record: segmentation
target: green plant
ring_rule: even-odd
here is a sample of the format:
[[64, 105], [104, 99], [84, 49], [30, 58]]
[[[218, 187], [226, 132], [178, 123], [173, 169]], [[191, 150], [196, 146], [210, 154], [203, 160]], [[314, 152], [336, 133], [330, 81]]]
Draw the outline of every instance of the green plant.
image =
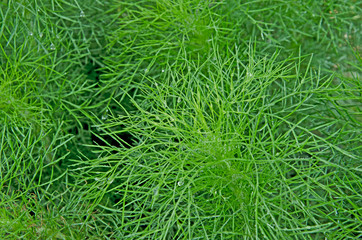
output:
[[360, 70], [360, 1], [316, 1], [263, 0], [249, 1], [151, 0], [67, 1], [9, 0], [0, 3], [0, 239], [300, 239], [359, 239], [362, 235], [361, 137], [362, 133]]
[[[277, 62], [278, 54], [262, 57], [255, 56], [254, 48], [243, 54], [236, 49], [229, 49], [225, 58], [215, 50], [204, 63], [197, 65], [192, 61], [185, 61], [170, 67], [162, 74], [155, 77], [145, 75], [143, 82], [133, 85], [139, 92], [130, 98], [135, 108], [122, 116], [110, 115], [108, 120], [99, 123], [103, 136], [111, 136], [119, 143], [117, 148], [108, 143], [97, 148], [101, 155], [97, 158], [77, 162], [83, 166], [76, 171], [76, 175], [83, 174], [89, 184], [82, 186], [83, 191], [94, 200], [94, 205], [104, 209], [104, 216], [117, 227], [116, 238], [185, 239], [201, 238], [206, 239], [230, 239], [263, 237], [270, 239], [300, 239], [303, 235], [308, 239], [321, 239], [327, 237], [342, 239], [347, 236], [357, 236], [360, 227], [361, 189], [359, 180], [360, 169], [347, 160], [360, 159], [360, 133], [355, 132], [353, 124], [339, 119], [335, 114], [333, 118], [322, 110], [328, 100], [326, 96], [336, 92], [348, 94], [350, 90], [331, 85], [333, 78], [322, 78], [316, 73], [302, 73], [294, 62], [302, 60], [293, 58]], [[131, 144], [116, 136], [123, 133], [130, 133], [134, 139]], [[345, 141], [356, 146], [347, 150], [338, 144]], [[339, 107], [328, 107], [327, 111], [339, 112]], [[345, 131], [334, 132], [342, 125]], [[113, 100], [122, 108], [118, 99]], [[314, 111], [314, 119], [308, 115]], [[124, 90], [126, 96], [131, 90]]]

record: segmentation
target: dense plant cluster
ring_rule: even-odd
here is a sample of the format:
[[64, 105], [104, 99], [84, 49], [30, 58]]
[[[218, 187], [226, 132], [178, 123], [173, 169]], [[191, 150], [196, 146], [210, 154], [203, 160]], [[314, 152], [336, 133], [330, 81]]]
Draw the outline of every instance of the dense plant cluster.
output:
[[362, 67], [361, 52], [361, 0], [261, 0], [247, 1], [225, 0], [48, 0], [1, 0], [0, 8], [0, 239], [358, 239], [362, 237], [362, 89], [360, 77]]

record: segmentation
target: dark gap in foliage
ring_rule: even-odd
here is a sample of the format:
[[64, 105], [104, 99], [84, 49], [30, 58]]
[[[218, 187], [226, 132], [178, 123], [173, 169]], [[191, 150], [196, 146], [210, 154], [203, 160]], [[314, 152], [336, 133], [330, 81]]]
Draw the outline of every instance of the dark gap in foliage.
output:
[[[130, 148], [134, 146], [135, 146], [135, 139], [131, 134], [126, 132], [115, 134], [115, 136], [111, 136], [103, 133], [95, 128], [91, 127], [91, 141], [96, 144], [102, 146], [107, 146], [111, 145], [117, 148]], [[120, 126], [121, 129], [124, 126]], [[115, 137], [116, 138], [118, 139], [116, 141]]]
[[297, 174], [295, 170], [289, 170], [291, 171], [287, 172], [287, 178], [289, 179], [290, 178], [294, 178]]
[[124, 132], [126, 133], [117, 134], [117, 138], [118, 136], [123, 141], [125, 142], [124, 147], [129, 148], [130, 148], [134, 146], [135, 146], [134, 141], [135, 140], [133, 136], [129, 133], [128, 133]]
[[30, 210], [29, 213], [32, 217], [36, 215], [34, 211]]
[[69, 128], [68, 133], [75, 135], [78, 135], [79, 133], [78, 127], [74, 127], [70, 129]]
[[[90, 138], [91, 142], [100, 146], [107, 146], [111, 145], [117, 148], [129, 148], [134, 146], [134, 139], [132, 135], [128, 133], [119, 133], [114, 135], [116, 136], [111, 136], [103, 133], [95, 128], [91, 127], [87, 123], [83, 123], [83, 130], [90, 132]], [[96, 83], [94, 89], [99, 89], [101, 84], [100, 79], [103, 72], [100, 63], [95, 60], [91, 60], [90, 62], [85, 65], [84, 70], [87, 75], [87, 78]], [[111, 112], [118, 110], [119, 108], [118, 106], [110, 105], [109, 108], [113, 111]], [[78, 134], [77, 128], [70, 133]], [[95, 58], [99, 58], [96, 55]], [[120, 128], [124, 128], [121, 125]]]
[[96, 61], [92, 60], [87, 64], [86, 64], [84, 68], [85, 74], [86, 74], [88, 79], [92, 80], [94, 82], [98, 84], [94, 86], [96, 87], [94, 88], [99, 88], [100, 76], [102, 74], [101, 67]]
[[115, 206], [117, 204], [123, 199], [121, 197], [115, 197], [113, 201]]
[[82, 123], [82, 126], [84, 130], [88, 131], [89, 129], [89, 125], [86, 123]]

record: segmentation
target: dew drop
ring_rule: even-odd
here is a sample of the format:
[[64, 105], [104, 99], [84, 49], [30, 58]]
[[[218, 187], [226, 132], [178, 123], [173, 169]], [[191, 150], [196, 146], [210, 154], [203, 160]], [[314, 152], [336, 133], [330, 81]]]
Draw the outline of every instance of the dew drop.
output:
[[153, 192], [156, 197], [159, 193], [159, 187], [156, 187]]
[[56, 49], [54, 44], [52, 43], [51, 42], [50, 49], [51, 50], [55, 50]]
[[85, 14], [82, 10], [80, 13], [80, 17], [85, 17]]
[[107, 118], [107, 116], [106, 115], [102, 115], [102, 120], [106, 120]]
[[107, 178], [108, 182], [108, 184], [112, 184], [114, 180], [115, 179], [109, 178]]
[[181, 186], [185, 183], [183, 181], [178, 181], [178, 186]]
[[162, 69], [162, 73], [166, 72], [164, 71], [166, 70]]
[[43, 32], [39, 33], [39, 37], [42, 38], [43, 37], [43, 33], [41, 33]]
[[29, 32], [29, 35], [32, 36], [33, 36], [33, 32]]
[[181, 98], [179, 97], [178, 96], [177, 103], [180, 103], [181, 102]]

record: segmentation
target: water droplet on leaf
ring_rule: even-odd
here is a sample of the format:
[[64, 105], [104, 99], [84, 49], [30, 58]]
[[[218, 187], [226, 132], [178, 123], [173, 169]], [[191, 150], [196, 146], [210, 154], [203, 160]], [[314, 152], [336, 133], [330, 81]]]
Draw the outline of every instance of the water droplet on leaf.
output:
[[156, 187], [153, 192], [156, 197], [159, 193], [159, 187]]

